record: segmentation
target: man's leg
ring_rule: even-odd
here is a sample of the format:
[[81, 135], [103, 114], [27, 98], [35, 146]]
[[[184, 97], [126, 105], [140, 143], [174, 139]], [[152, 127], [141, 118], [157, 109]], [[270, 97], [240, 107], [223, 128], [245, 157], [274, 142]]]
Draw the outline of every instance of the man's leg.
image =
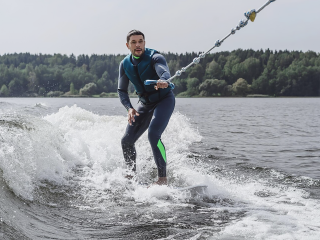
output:
[[161, 136], [166, 127], [173, 112], [175, 105], [175, 98], [172, 92], [169, 95], [158, 103], [154, 111], [153, 118], [150, 124], [148, 134], [149, 142], [150, 142], [154, 157], [158, 170], [159, 179], [156, 183], [161, 185], [167, 183], [166, 174], [166, 154], [165, 147], [161, 140]]
[[135, 122], [132, 123], [132, 125], [127, 125], [126, 131], [121, 141], [121, 143], [123, 151], [124, 158], [127, 165], [131, 170], [135, 172], [136, 170], [136, 154], [135, 143], [141, 135], [145, 132], [148, 127], [152, 117], [152, 112], [149, 112], [148, 109], [144, 108], [143, 106], [139, 106], [137, 110], [138, 111], [140, 115], [139, 116], [135, 116]]

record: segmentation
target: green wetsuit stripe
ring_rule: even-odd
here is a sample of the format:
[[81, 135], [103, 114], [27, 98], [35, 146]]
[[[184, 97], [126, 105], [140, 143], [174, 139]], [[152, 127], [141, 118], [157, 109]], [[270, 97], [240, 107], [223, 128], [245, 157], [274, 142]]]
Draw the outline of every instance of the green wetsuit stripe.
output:
[[161, 141], [160, 138], [157, 145], [157, 147], [158, 147], [163, 158], [166, 163], [166, 154], [164, 146]]
[[132, 55], [135, 59], [139, 59], [141, 57], [139, 57]]

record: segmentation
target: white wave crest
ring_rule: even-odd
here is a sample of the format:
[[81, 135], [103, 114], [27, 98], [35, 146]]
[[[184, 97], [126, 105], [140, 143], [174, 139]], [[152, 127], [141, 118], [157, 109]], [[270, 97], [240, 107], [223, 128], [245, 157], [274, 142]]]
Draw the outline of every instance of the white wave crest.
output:
[[[84, 187], [100, 189], [108, 188], [113, 181], [112, 176], [120, 169], [126, 169], [121, 148], [121, 139], [125, 131], [127, 121], [125, 116], [101, 116], [75, 106], [60, 108], [58, 112], [42, 118], [20, 116], [18, 125], [9, 126], [9, 124], [0, 125], [0, 132], [3, 139], [1, 144], [0, 155], [0, 167], [3, 171], [4, 178], [16, 195], [32, 200], [34, 189], [44, 180], [50, 181], [60, 184], [68, 184], [68, 179], [77, 179], [85, 182]], [[186, 117], [179, 113], [174, 113], [162, 139], [166, 147], [169, 163], [184, 161], [186, 152], [190, 144], [201, 139], [200, 135], [192, 129]], [[152, 153], [146, 133], [138, 141], [136, 145], [138, 155], [137, 162], [138, 172], [149, 176], [156, 166], [153, 160]], [[77, 166], [81, 166], [84, 173], [81, 177], [71, 171]], [[126, 180], [120, 175], [123, 184]]]

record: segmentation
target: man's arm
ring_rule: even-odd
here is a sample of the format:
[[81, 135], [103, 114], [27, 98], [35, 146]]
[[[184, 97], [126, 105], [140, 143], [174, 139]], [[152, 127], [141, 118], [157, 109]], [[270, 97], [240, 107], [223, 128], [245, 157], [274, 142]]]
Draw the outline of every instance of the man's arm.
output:
[[128, 110], [133, 107], [130, 101], [129, 95], [128, 93], [129, 79], [125, 73], [123, 66], [123, 62], [121, 62], [119, 68], [118, 88], [117, 90], [120, 100], [124, 107]]
[[139, 116], [139, 114], [133, 107], [130, 101], [130, 99], [128, 93], [129, 79], [126, 75], [123, 66], [123, 62], [121, 62], [119, 68], [118, 91], [117, 89], [117, 91], [121, 102], [128, 112], [128, 121], [129, 125], [132, 125], [132, 122], [135, 122], [135, 116]]
[[[169, 69], [166, 61], [163, 55], [156, 53], [158, 54], [154, 54], [152, 58], [154, 68], [158, 75], [160, 80], [166, 80], [170, 78], [171, 77]], [[170, 83], [168, 87], [168, 88], [172, 89], [174, 88], [174, 84], [172, 83]]]

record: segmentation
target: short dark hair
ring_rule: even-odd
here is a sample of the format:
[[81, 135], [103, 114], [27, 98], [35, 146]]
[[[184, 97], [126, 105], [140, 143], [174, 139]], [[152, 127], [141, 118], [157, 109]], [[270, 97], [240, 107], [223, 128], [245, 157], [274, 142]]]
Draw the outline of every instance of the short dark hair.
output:
[[131, 30], [127, 35], [127, 44], [129, 41], [131, 36], [136, 35], [142, 35], [144, 40], [145, 38], [145, 37], [143, 33], [141, 31], [137, 30], [133, 29], [135, 30]]

